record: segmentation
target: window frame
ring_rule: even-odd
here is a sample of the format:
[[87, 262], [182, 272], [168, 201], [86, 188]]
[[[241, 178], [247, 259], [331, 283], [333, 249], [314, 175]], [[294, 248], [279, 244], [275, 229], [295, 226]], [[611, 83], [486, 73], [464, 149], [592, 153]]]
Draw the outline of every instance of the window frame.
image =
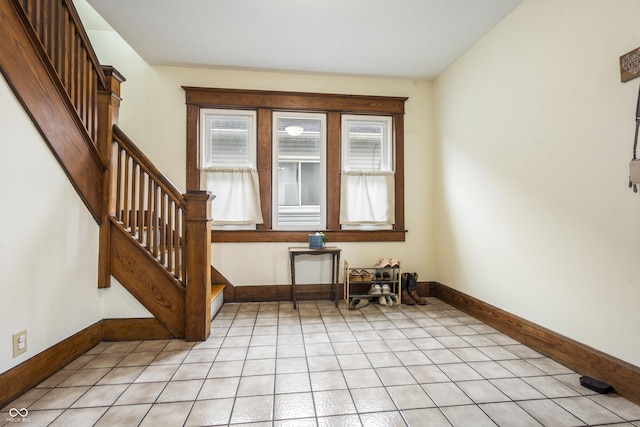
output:
[[[200, 108], [252, 110], [257, 112], [257, 162], [260, 179], [261, 205], [264, 223], [257, 226], [255, 230], [212, 230], [212, 242], [307, 242], [309, 232], [324, 231], [329, 242], [388, 241], [404, 241], [406, 232], [404, 210], [404, 106], [408, 98], [379, 96], [331, 94], [298, 92], [267, 91], [184, 86], [187, 110], [186, 161], [186, 176], [187, 190], [196, 190], [201, 186], [198, 168], [198, 153], [201, 135], [200, 128]], [[327, 122], [326, 185], [327, 197], [326, 230], [272, 230], [271, 198], [272, 170], [272, 144], [273, 112], [278, 111], [325, 113]], [[340, 203], [341, 141], [341, 122], [342, 114], [392, 116], [394, 151], [392, 168], [395, 172], [395, 223], [392, 230], [363, 230], [341, 229], [339, 222]]]

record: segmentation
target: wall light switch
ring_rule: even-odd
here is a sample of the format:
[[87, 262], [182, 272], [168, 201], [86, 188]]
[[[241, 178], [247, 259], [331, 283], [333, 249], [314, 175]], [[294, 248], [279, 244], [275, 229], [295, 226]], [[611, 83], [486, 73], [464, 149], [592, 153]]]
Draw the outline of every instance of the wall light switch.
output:
[[27, 351], [27, 331], [25, 330], [20, 332], [13, 335], [13, 356], [14, 358]]

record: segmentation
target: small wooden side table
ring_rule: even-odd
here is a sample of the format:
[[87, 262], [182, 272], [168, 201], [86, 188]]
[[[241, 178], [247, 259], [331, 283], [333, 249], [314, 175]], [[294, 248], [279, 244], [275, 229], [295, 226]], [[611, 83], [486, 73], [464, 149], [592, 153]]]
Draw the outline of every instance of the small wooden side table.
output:
[[[332, 300], [335, 301], [335, 306], [338, 307], [337, 291], [339, 276], [339, 269], [341, 248], [335, 247], [325, 247], [316, 249], [307, 247], [289, 247], [291, 270], [292, 300], [294, 309], [297, 308], [295, 272], [295, 257], [301, 255], [331, 255], [332, 260], [331, 267], [331, 284]], [[300, 291], [298, 292], [302, 293], [305, 291]]]

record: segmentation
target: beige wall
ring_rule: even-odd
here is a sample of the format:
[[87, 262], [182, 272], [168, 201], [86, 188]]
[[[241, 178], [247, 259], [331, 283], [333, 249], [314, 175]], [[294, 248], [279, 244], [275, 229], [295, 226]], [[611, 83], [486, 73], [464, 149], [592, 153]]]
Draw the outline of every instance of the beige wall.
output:
[[527, 0], [435, 81], [437, 135], [436, 236], [438, 281], [503, 309], [627, 361], [640, 367], [640, 346], [635, 338], [640, 320], [640, 262], [640, 197], [627, 188], [628, 165], [633, 141], [635, 103], [640, 79], [621, 84], [617, 58], [640, 45], [640, 3], [632, 0]]
[[[102, 305], [97, 283], [98, 245], [98, 227], [87, 209], [29, 118], [0, 75], [0, 122], [2, 149], [0, 160], [0, 180], [2, 187], [3, 206], [0, 223], [0, 300], [2, 304], [0, 311], [0, 373], [6, 371], [81, 330], [102, 319]], [[27, 352], [13, 359], [12, 353], [12, 335], [27, 329]]]
[[[380, 95], [410, 97], [406, 104], [405, 132], [406, 226], [408, 231], [405, 243], [340, 243], [343, 259], [360, 266], [372, 265], [379, 256], [399, 258], [407, 269], [419, 272], [422, 279], [434, 278], [432, 212], [432, 164], [431, 82], [373, 78], [213, 69], [148, 66], [112, 31], [97, 31], [89, 29], [89, 34], [101, 62], [114, 65], [127, 79], [122, 88], [123, 99], [120, 118], [120, 126], [179, 188], [185, 190], [185, 130], [186, 118], [185, 95], [182, 86], [192, 86], [353, 94]], [[289, 264], [287, 246], [306, 245], [305, 241], [289, 243], [269, 243], [215, 244], [212, 248], [212, 263], [235, 285], [289, 284]], [[305, 261], [300, 257], [301, 263], [297, 272], [302, 282], [325, 281], [329, 281], [328, 260], [316, 259]]]

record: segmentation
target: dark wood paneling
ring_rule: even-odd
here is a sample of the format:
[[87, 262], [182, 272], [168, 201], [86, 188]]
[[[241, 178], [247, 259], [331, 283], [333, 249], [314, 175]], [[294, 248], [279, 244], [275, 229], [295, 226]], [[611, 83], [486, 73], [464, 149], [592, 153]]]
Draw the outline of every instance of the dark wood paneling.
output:
[[123, 319], [102, 319], [102, 341], [121, 341], [144, 340], [173, 339], [173, 335], [155, 318], [127, 318]]
[[640, 368], [531, 322], [514, 315], [454, 289], [438, 283], [435, 287], [435, 296], [511, 337], [573, 370], [582, 375], [590, 376], [613, 386], [616, 392], [630, 400], [640, 404]]
[[37, 385], [98, 344], [101, 339], [101, 323], [96, 323], [77, 333], [0, 375], [0, 408], [2, 408], [33, 387]]
[[185, 317], [185, 291], [182, 285], [165, 270], [158, 267], [158, 262], [141, 246], [129, 235], [117, 225], [112, 223], [111, 230], [111, 266], [113, 276], [177, 338], [184, 338]]

